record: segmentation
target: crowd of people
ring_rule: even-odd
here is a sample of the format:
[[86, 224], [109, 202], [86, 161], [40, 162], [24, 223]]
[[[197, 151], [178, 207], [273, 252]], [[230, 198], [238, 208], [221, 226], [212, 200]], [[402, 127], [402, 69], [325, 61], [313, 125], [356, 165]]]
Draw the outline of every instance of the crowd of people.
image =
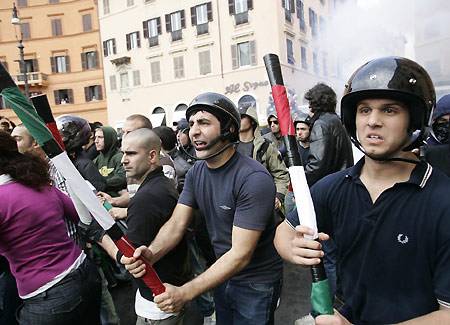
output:
[[[111, 248], [112, 240], [93, 223], [88, 229], [77, 227], [79, 218], [67, 190], [64, 178], [25, 127], [11, 123], [0, 132], [0, 324], [120, 324], [109, 289], [117, 281], [133, 282], [136, 324], [178, 325], [183, 323], [187, 303], [194, 302], [204, 318], [203, 324], [274, 324], [274, 316], [283, 288], [283, 261], [304, 266], [315, 265], [323, 260], [334, 303], [334, 315], [304, 316], [301, 324], [450, 324], [450, 200], [445, 199], [450, 191], [450, 95], [445, 95], [436, 103], [435, 89], [427, 72], [414, 61], [397, 57], [385, 57], [363, 64], [348, 80], [341, 103], [341, 117], [336, 114], [337, 98], [335, 90], [321, 82], [305, 93], [310, 110], [293, 116], [299, 153], [313, 201], [319, 230], [318, 240], [310, 240], [315, 231], [301, 224], [302, 206], [297, 207], [286, 164], [287, 154], [276, 112], [270, 113], [266, 120], [271, 132], [262, 135], [255, 106], [237, 107], [228, 97], [215, 93], [202, 93], [193, 100], [186, 111], [186, 118], [176, 122], [172, 128], [165, 126], [154, 127], [147, 117], [135, 113], [128, 117], [119, 133], [113, 128], [70, 115], [59, 116], [56, 121], [69, 158], [101, 202], [111, 205], [110, 213], [137, 249], [131, 258]], [[146, 271], [142, 258], [151, 263], [165, 286], [165, 292], [155, 296], [141, 279]], [[362, 151], [363, 157], [354, 162], [353, 147]]]

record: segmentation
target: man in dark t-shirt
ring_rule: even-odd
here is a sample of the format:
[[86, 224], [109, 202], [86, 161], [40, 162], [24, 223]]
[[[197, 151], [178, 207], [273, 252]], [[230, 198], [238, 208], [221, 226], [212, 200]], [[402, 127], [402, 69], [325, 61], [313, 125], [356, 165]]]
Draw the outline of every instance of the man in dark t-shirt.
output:
[[[141, 247], [136, 250], [135, 257], [142, 255], [153, 262], [158, 260], [173, 248], [181, 238], [192, 219], [194, 209], [198, 208], [204, 215], [217, 260], [212, 266], [193, 280], [179, 287], [166, 284], [166, 291], [154, 299], [160, 309], [167, 312], [177, 312], [188, 301], [214, 287], [217, 324], [253, 324], [258, 325], [273, 324], [273, 315], [281, 290], [282, 263], [273, 246], [274, 231], [276, 227], [274, 213], [275, 187], [271, 176], [261, 164], [236, 152], [234, 144], [238, 139], [240, 116], [234, 104], [222, 94], [206, 93], [196, 97], [186, 111], [186, 116], [190, 126], [189, 136], [196, 150], [196, 157], [200, 160], [187, 173], [184, 188], [173, 214], [169, 221], [165, 224], [149, 247]], [[127, 268], [136, 277], [142, 276], [145, 268], [134, 258], [123, 258]]]
[[[170, 179], [164, 176], [159, 157], [161, 142], [159, 138], [153, 131], [143, 128], [127, 133], [122, 142], [123, 157], [122, 161], [127, 177], [131, 177], [137, 181], [139, 188], [130, 201], [128, 208], [127, 235], [132, 244], [136, 247], [150, 244], [160, 229], [170, 217], [177, 203], [178, 193]], [[161, 280], [176, 285], [183, 285], [189, 278], [190, 274], [188, 264], [187, 246], [183, 237], [176, 247], [153, 265]], [[159, 324], [177, 324], [183, 321], [183, 312], [173, 313], [167, 313], [159, 309], [153, 301], [152, 291], [139, 279], [135, 279], [138, 289], [136, 293], [135, 308], [138, 318], [137, 324], [143, 324], [157, 320]], [[122, 257], [119, 252], [118, 261]]]

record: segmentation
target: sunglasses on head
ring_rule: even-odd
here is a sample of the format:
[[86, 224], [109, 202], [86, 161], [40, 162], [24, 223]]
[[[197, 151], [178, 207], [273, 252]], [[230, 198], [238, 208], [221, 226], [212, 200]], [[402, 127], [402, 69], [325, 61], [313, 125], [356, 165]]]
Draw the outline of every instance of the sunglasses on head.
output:
[[280, 123], [276, 120], [271, 120], [270, 122], [269, 120], [269, 125], [272, 124], [278, 125]]

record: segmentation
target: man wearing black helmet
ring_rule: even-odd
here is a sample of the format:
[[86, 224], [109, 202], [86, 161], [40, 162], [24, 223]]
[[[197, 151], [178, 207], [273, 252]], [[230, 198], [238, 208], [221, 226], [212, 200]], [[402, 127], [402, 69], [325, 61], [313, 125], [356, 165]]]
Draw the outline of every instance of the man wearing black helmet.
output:
[[[142, 254], [154, 263], [174, 247], [182, 237], [192, 218], [193, 210], [197, 208], [204, 214], [217, 260], [212, 266], [193, 280], [180, 287], [165, 284], [167, 291], [153, 299], [163, 311], [172, 312], [180, 310], [186, 302], [206, 291], [213, 288], [216, 307], [217, 324], [273, 324], [273, 315], [280, 292], [282, 271], [282, 263], [273, 245], [275, 226], [275, 219], [273, 213], [273, 203], [275, 199], [275, 188], [272, 177], [260, 163], [236, 152], [234, 143], [238, 140], [240, 116], [234, 104], [222, 94], [206, 93], [196, 97], [186, 111], [186, 115], [190, 128], [189, 135], [195, 149], [198, 161], [187, 173], [184, 188], [171, 219], [163, 226], [155, 239], [149, 247], [141, 247], [136, 250], [135, 257]], [[142, 276], [144, 270], [140, 262], [124, 257], [122, 261], [134, 276]]]
[[[357, 70], [349, 80], [341, 105], [343, 121], [355, 145], [366, 154], [355, 166], [328, 176], [317, 182], [311, 191], [320, 231], [319, 240], [327, 240], [330, 233], [337, 245], [337, 266], [338, 286], [336, 295], [337, 311], [334, 316], [318, 316], [315, 324], [388, 324], [405, 322], [401, 324], [449, 324], [450, 320], [450, 201], [444, 198], [450, 191], [450, 182], [446, 176], [426, 163], [418, 160], [411, 150], [423, 141], [424, 130], [435, 102], [434, 87], [426, 71], [414, 61], [397, 57], [387, 57], [368, 62]], [[303, 237], [314, 233], [311, 229], [299, 225], [297, 214], [293, 213], [278, 227], [275, 242], [278, 251], [283, 258], [296, 264], [309, 265], [317, 264], [323, 255], [320, 243]]]

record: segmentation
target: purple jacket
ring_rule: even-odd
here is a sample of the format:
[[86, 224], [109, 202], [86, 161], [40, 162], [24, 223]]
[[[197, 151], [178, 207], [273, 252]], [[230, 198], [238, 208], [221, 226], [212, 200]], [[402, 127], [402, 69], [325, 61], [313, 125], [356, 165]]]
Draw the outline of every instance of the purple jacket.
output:
[[64, 217], [65, 216], [77, 222], [78, 216], [70, 198], [54, 187], [49, 186], [39, 191], [15, 182], [0, 185], [0, 252], [9, 262], [12, 273], [16, 279], [19, 295], [24, 296], [36, 290], [69, 268], [80, 255], [81, 251], [72, 240], [68, 237]]

